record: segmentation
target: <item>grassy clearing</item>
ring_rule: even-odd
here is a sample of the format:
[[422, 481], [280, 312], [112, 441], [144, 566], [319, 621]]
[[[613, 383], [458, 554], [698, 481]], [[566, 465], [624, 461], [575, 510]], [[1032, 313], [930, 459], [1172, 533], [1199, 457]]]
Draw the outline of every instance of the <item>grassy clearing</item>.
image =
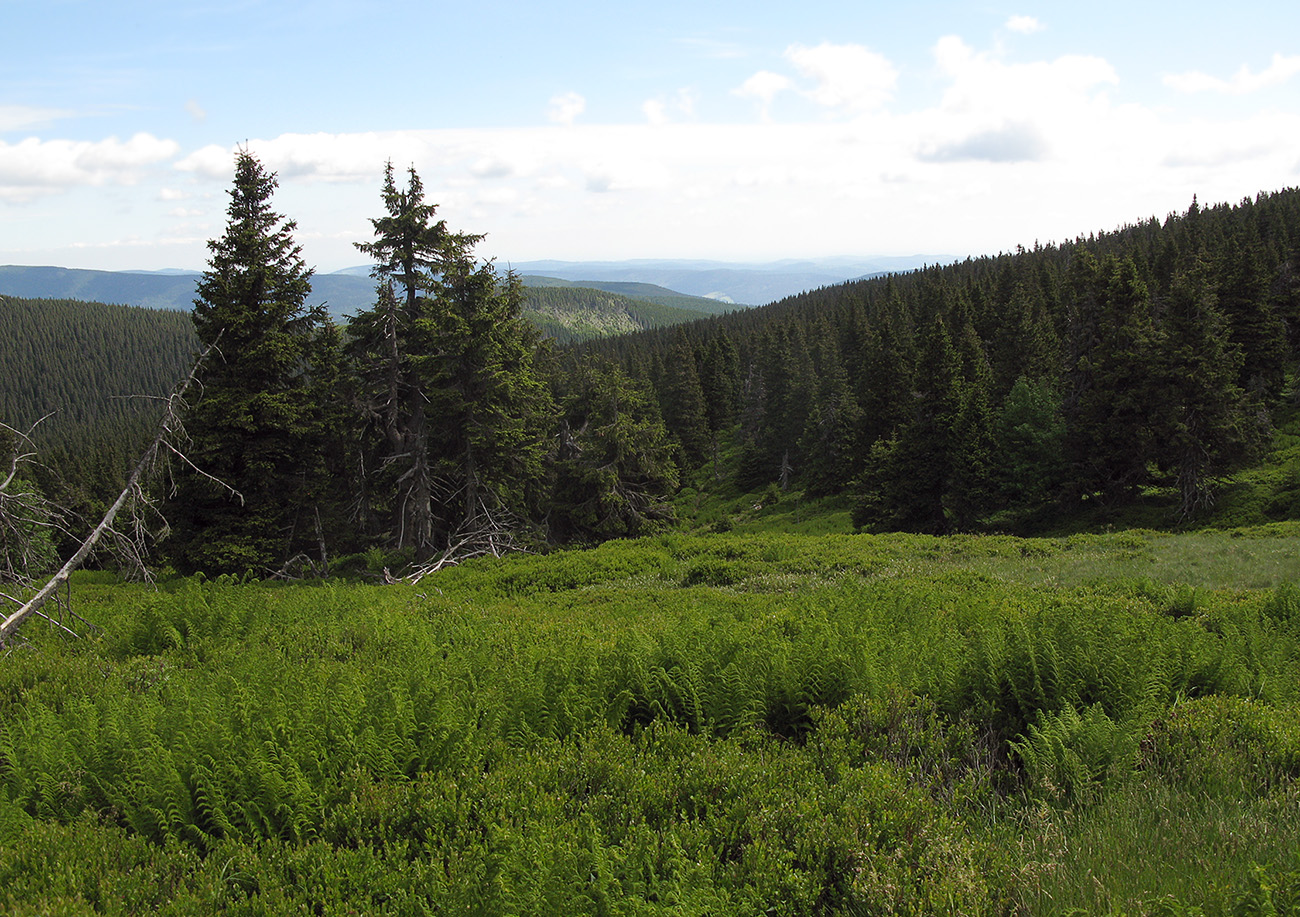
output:
[[1300, 568], [1294, 526], [1176, 535], [1137, 532], [1058, 538], [674, 534], [588, 550], [465, 564], [415, 586], [268, 585], [176, 580], [153, 590], [83, 574], [72, 587], [78, 611], [102, 631], [76, 644], [34, 627], [35, 646], [0, 661], [0, 909], [7, 913], [595, 913], [754, 914], [927, 913], [1286, 913], [1300, 901], [1300, 790]]

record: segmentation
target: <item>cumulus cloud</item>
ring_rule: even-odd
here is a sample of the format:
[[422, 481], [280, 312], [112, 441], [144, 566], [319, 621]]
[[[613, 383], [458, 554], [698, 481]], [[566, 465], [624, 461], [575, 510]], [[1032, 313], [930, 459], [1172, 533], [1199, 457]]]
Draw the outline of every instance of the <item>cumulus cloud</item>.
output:
[[578, 117], [586, 110], [586, 99], [576, 92], [569, 92], [551, 97], [548, 112], [548, 118], [551, 122], [568, 126], [572, 126]]
[[674, 96], [667, 98], [661, 96], [646, 100], [641, 107], [647, 122], [654, 125], [661, 125], [669, 123], [677, 116], [689, 119], [695, 118], [697, 93], [690, 89], [681, 89]]
[[489, 180], [505, 178], [514, 173], [515, 169], [510, 163], [496, 157], [484, 157], [479, 159], [470, 166], [469, 170], [476, 178]]
[[1166, 75], [1163, 80], [1165, 85], [1177, 91], [1187, 93], [1212, 92], [1229, 95], [1243, 95], [1282, 84], [1300, 72], [1300, 55], [1284, 55], [1275, 53], [1269, 66], [1260, 73], [1254, 73], [1244, 64], [1232, 78], [1226, 80], [1196, 71]]
[[860, 45], [839, 45], [826, 42], [814, 47], [794, 45], [787, 49], [785, 56], [803, 76], [814, 81], [816, 86], [805, 94], [823, 107], [863, 111], [877, 109], [890, 100], [896, 84], [898, 72], [888, 59]]
[[1048, 144], [1034, 124], [1016, 123], [989, 130], [981, 131], [955, 141], [931, 145], [919, 154], [923, 161], [939, 163], [945, 162], [984, 161], [994, 163], [1015, 163], [1039, 161], [1047, 156], [1049, 149]]
[[[267, 169], [276, 173], [281, 180], [294, 179], [310, 181], [346, 182], [379, 181], [385, 161], [392, 160], [400, 168], [402, 163], [413, 161], [415, 154], [423, 151], [423, 146], [408, 132], [369, 132], [341, 134], [319, 132], [311, 134], [285, 134], [269, 140], [256, 139], [248, 141], [246, 147]], [[226, 181], [232, 177], [237, 147], [208, 145], [175, 162], [176, 169], [202, 179]]]
[[1009, 18], [1005, 24], [1005, 28], [1010, 31], [1020, 34], [1033, 34], [1044, 30], [1045, 26], [1037, 19], [1031, 16], [1014, 15]]
[[740, 96], [754, 99], [759, 102], [761, 117], [766, 121], [770, 116], [770, 107], [773, 100], [778, 94], [791, 88], [791, 81], [783, 75], [764, 70], [756, 73], [747, 79], [734, 93]]
[[1069, 54], [1050, 61], [1008, 63], [995, 54], [975, 50], [958, 37], [950, 36], [938, 40], [933, 50], [935, 62], [949, 83], [937, 108], [915, 115], [918, 157], [927, 162], [985, 161], [994, 163], [1043, 161], [1057, 149], [1078, 150], [1088, 143], [1088, 131], [1107, 132], [1106, 119], [1112, 116], [1105, 90], [1118, 83], [1118, 76], [1107, 61], [1094, 57]]
[[125, 142], [113, 137], [97, 142], [29, 138], [15, 144], [0, 143], [0, 199], [27, 200], [64, 191], [76, 186], [129, 185], [137, 183], [146, 170], [177, 155], [180, 147], [174, 141], [158, 138], [146, 133], [138, 133]]

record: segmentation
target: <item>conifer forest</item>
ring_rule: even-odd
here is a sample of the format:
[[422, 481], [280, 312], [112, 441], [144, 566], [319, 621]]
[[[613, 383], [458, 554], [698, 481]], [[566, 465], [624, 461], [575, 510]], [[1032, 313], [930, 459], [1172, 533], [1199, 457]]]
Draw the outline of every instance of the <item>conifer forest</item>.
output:
[[475, 254], [484, 236], [446, 225], [416, 171], [386, 166], [362, 256], [373, 265], [374, 303], [339, 322], [314, 303], [294, 220], [275, 206], [276, 176], [243, 151], [191, 314], [0, 295], [0, 913], [35, 914], [983, 914], [1300, 915], [1300, 189], [1267, 192], [1005, 253], [828, 286], [763, 306], [706, 316], [642, 302], [647, 330], [600, 336], [557, 330], [562, 298], [550, 291], [529, 302], [520, 278]]

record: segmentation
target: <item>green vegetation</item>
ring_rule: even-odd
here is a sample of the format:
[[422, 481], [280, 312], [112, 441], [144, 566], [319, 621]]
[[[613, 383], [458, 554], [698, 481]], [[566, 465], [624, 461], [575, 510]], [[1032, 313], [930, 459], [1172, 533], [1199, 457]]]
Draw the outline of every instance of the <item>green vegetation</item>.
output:
[[[1294, 391], [1300, 338], [1300, 192], [1286, 191], [1054, 247], [819, 291], [767, 308], [556, 350], [524, 322], [524, 285], [471, 256], [479, 236], [448, 231], [412, 168], [402, 189], [387, 168], [373, 241], [358, 246], [377, 263], [375, 302], [342, 329], [303, 307], [309, 278], [286, 220], [269, 209], [275, 178], [242, 152], [227, 227], [201, 284], [193, 326], [224, 358], [201, 369], [187, 446], [202, 467], [179, 470], [167, 494], [173, 575], [151, 588], [84, 573], [71, 589], [75, 611], [94, 626], [84, 641], [33, 618], [0, 660], [0, 906], [6, 913], [769, 914], [1287, 914], [1300, 912], [1300, 435]], [[62, 480], [29, 463], [21, 435], [2, 445], [5, 606], [20, 605], [33, 574], [60, 548], [42, 492], [92, 507], [106, 483], [65, 455]], [[255, 578], [318, 575], [295, 586]], [[419, 584], [374, 585], [414, 571]], [[240, 495], [209, 488], [213, 471]]]
[[4, 657], [0, 678], [0, 904], [7, 914], [174, 913], [675, 913], [722, 914], [980, 913], [1279, 914], [1300, 907], [1300, 598], [1293, 526], [1225, 533], [1092, 535], [1050, 540], [978, 536], [667, 535], [554, 554], [469, 562], [419, 586], [280, 586], [188, 579], [150, 589], [87, 573], [74, 581], [73, 606], [100, 629], [80, 643], [34, 627], [33, 646]]
[[33, 432], [34, 441], [43, 447], [65, 446], [88, 439], [129, 440], [152, 427], [161, 411], [152, 399], [166, 395], [187, 372], [197, 345], [189, 315], [183, 313], [62, 300], [20, 299], [0, 295], [0, 419], [22, 432], [49, 415]]
[[[732, 465], [719, 469], [744, 493], [772, 485], [818, 497], [845, 495], [853, 501], [853, 525], [872, 531], [1043, 533], [1070, 519], [1077, 527], [1158, 504], [1156, 526], [1202, 525], [1218, 505], [1227, 481], [1260, 461], [1278, 424], [1292, 408], [1300, 321], [1300, 191], [1291, 189], [1203, 209], [1194, 199], [1188, 211], [1067, 242], [815, 290], [774, 304], [675, 327], [584, 343], [580, 352], [604, 355], [655, 388], [666, 424], [697, 468], [708, 433], [694, 404], [728, 402], [729, 410], [707, 422], [710, 431], [736, 436], [740, 448]], [[736, 355], [725, 373], [710, 365], [720, 349]], [[1273, 501], [1268, 518], [1285, 518], [1291, 504]]]
[[557, 281], [552, 284], [540, 283], [551, 278], [524, 277], [524, 316], [550, 338], [562, 344], [678, 324], [703, 318], [714, 311], [701, 308], [699, 304], [711, 302], [699, 298], [681, 296], [662, 290], [663, 295], [612, 292], [609, 287], [649, 287], [652, 291], [661, 289], [650, 285], [624, 284], [587, 285]]

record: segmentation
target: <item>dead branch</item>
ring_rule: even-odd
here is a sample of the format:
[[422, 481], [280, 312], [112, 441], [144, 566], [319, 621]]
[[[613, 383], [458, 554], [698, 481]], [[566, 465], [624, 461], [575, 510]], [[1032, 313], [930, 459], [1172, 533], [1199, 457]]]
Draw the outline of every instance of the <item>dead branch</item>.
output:
[[[80, 566], [106, 533], [115, 533], [113, 523], [118, 514], [133, 496], [144, 497], [141, 483], [147, 472], [153, 468], [161, 450], [166, 449], [179, 455], [180, 451], [170, 441], [171, 437], [183, 435], [181, 416], [186, 392], [195, 381], [205, 359], [216, 347], [215, 341], [199, 355], [189, 375], [168, 398], [157, 434], [133, 470], [125, 487], [103, 517], [74, 553], [54, 575], [16, 611], [9, 615], [0, 625], [0, 649], [8, 644], [24, 621], [32, 615], [47, 617], [40, 612], [42, 608], [69, 579], [72, 572]], [[235, 490], [222, 483], [232, 494], [239, 496]], [[60, 627], [71, 632], [69, 628], [59, 623]]]
[[508, 553], [529, 553], [528, 547], [518, 538], [523, 525], [507, 510], [499, 509], [494, 513], [484, 500], [480, 499], [477, 504], [477, 511], [471, 515], [471, 522], [465, 523], [452, 536], [451, 544], [437, 557], [419, 566], [403, 580], [409, 583], [418, 583], [426, 576], [475, 558], [486, 556], [500, 557]]

